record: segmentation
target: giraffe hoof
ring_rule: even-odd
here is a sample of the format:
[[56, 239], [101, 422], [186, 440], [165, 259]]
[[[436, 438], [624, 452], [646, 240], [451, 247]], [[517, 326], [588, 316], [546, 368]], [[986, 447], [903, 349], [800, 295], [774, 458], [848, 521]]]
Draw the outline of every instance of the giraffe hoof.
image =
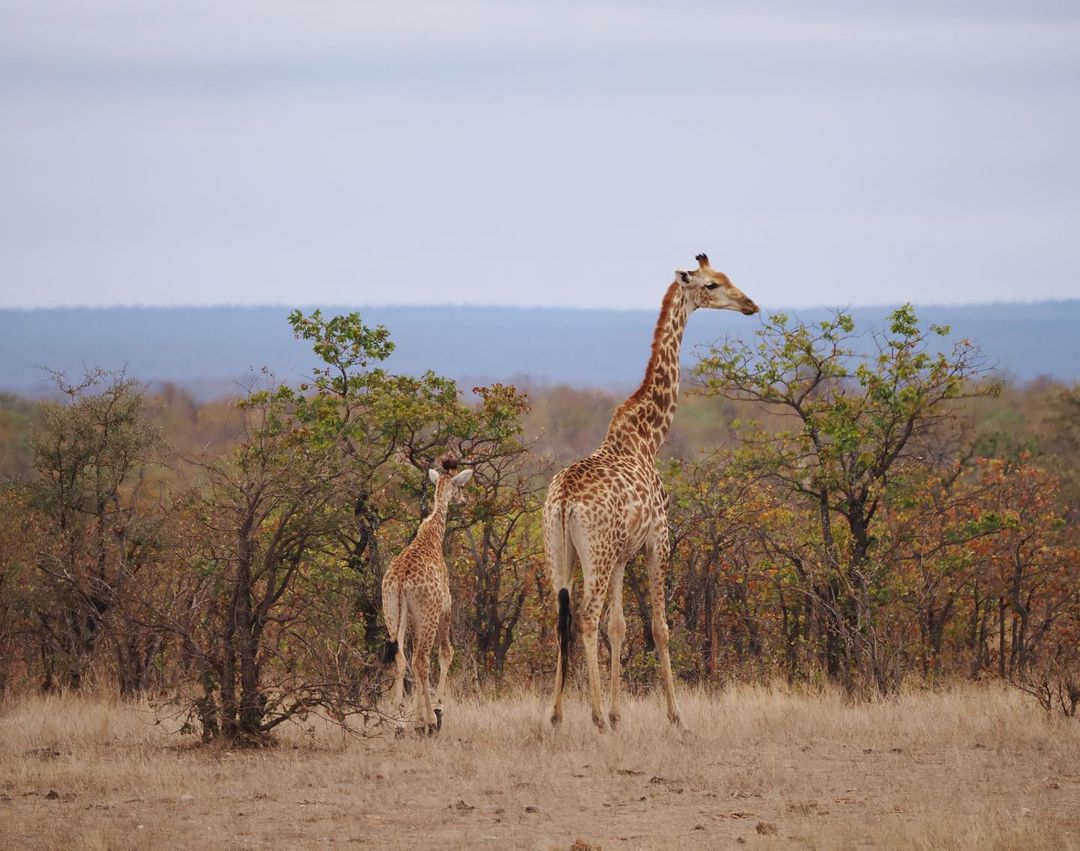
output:
[[431, 723], [427, 724], [425, 729], [427, 737], [433, 737], [437, 734], [439, 729], [437, 723]]
[[436, 727], [437, 731], [441, 731], [443, 720], [443, 710], [440, 708], [436, 708], [434, 711], [436, 718]]
[[609, 722], [612, 729], [616, 729], [620, 722], [621, 718], [620, 714], [617, 712], [611, 711], [613, 712], [609, 712]]
[[562, 720], [562, 715], [560, 711], [556, 710], [551, 713], [550, 720], [552, 727], [558, 727]]
[[605, 720], [602, 716], [598, 714], [593, 714], [593, 720], [600, 733], [605, 733], [607, 730], [607, 724]]

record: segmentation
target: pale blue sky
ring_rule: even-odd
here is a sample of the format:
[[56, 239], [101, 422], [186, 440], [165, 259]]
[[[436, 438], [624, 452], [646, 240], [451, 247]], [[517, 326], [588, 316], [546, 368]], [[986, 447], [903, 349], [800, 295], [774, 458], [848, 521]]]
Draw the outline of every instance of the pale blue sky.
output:
[[200, 0], [0, 0], [0, 306], [265, 303], [434, 303], [654, 307], [673, 270], [701, 251], [765, 306], [963, 302], [1080, 297], [1080, 5], [1048, 2], [656, 2], [204, 2]]

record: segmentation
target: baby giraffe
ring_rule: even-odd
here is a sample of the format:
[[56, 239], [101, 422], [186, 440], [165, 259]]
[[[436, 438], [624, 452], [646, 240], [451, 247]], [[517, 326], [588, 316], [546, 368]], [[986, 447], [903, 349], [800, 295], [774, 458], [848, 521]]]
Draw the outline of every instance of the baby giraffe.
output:
[[[453, 652], [449, 634], [451, 607], [448, 571], [443, 556], [443, 546], [448, 508], [452, 499], [461, 500], [463, 488], [473, 475], [473, 470], [467, 469], [454, 475], [459, 462], [451, 458], [443, 458], [440, 470], [430, 469], [429, 476], [435, 487], [432, 511], [422, 522], [413, 541], [390, 563], [382, 581], [382, 602], [384, 618], [390, 637], [384, 650], [384, 664], [394, 663], [394, 680], [391, 705], [401, 718], [398, 731], [404, 733], [404, 679], [406, 668], [404, 645], [408, 627], [412, 627], [413, 640], [414, 712], [418, 729], [430, 734], [441, 728], [443, 691]], [[429, 680], [430, 658], [436, 638], [439, 643], [439, 677], [433, 710]]]

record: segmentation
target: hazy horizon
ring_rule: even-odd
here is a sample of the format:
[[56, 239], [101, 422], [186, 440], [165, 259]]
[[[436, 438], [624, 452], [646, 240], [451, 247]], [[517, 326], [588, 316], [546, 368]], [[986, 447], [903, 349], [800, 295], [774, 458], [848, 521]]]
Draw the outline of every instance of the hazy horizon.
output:
[[762, 305], [974, 304], [995, 301], [1065, 299], [1080, 295], [1080, 9], [1057, 0], [856, 3], [852, 0], [738, 2], [721, 7], [695, 0], [668, 3], [543, 0], [392, 3], [206, 2], [105, 0], [88, 6], [57, 0], [0, 2], [5, 25], [0, 32], [0, 307], [309, 304], [453, 304], [651, 309], [669, 280], [701, 251]]
[[[50, 389], [45, 366], [76, 376], [88, 367], [125, 368], [140, 380], [177, 382], [204, 398], [235, 392], [267, 368], [283, 382], [303, 381], [317, 364], [308, 343], [294, 339], [287, 321], [291, 306], [136, 308], [0, 309], [0, 390], [34, 395]], [[385, 365], [392, 371], [418, 375], [430, 369], [459, 381], [464, 389], [493, 381], [602, 387], [630, 387], [640, 380], [656, 320], [656, 310], [442, 306], [360, 307], [361, 318], [369, 325], [387, 326], [396, 349]], [[921, 323], [951, 325], [954, 339], [970, 338], [983, 350], [989, 366], [1023, 381], [1045, 376], [1072, 382], [1080, 378], [1075, 329], [1080, 326], [1080, 300], [1026, 304], [918, 308]], [[747, 338], [758, 329], [761, 317], [748, 318], [732, 311], [699, 311], [688, 324], [683, 349], [685, 362], [692, 362], [699, 347], [731, 335]], [[851, 312], [861, 337], [855, 348], [873, 345], [869, 332], [886, 326], [888, 307], [852, 307]], [[829, 315], [830, 308], [791, 308], [790, 316], [813, 322]], [[323, 305], [328, 314], [348, 310], [349, 306]]]

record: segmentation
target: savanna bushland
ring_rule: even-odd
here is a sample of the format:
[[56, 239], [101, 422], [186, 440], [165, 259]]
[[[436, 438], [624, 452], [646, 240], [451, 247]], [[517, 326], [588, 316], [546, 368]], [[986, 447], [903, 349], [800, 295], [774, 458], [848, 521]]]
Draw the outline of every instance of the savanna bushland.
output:
[[[687, 847], [731, 844], [1063, 847], [1080, 835], [1080, 729], [1080, 387], [1042, 381], [1014, 385], [988, 372], [977, 346], [901, 307], [882, 328], [858, 328], [845, 311], [809, 324], [777, 313], [702, 352], [683, 374], [687, 390], [662, 458], [674, 552], [667, 594], [673, 661], [691, 732], [670, 730], [652, 693], [656, 680], [643, 564], [628, 564], [624, 593], [629, 626], [621, 662], [632, 697], [623, 729], [601, 737], [574, 698], [563, 729], [549, 730], [542, 705], [554, 671], [555, 616], [539, 534], [539, 511], [551, 473], [596, 447], [620, 396], [572, 388], [462, 387], [440, 374], [396, 375], [382, 366], [394, 347], [391, 331], [352, 315], [291, 314], [292, 333], [309, 343], [322, 364], [304, 384], [284, 385], [267, 373], [239, 398], [199, 404], [171, 385], [152, 391], [122, 374], [55, 375], [56, 393], [47, 402], [0, 397], [0, 832], [4, 846], [145, 847], [188, 839], [193, 846], [302, 845], [351, 839], [395, 847], [424, 840], [452, 845]], [[452, 702], [440, 737], [396, 741], [382, 722], [379, 593], [383, 569], [417, 529], [432, 493], [426, 470], [450, 452], [476, 471], [449, 520], [445, 547], [454, 601]]]

